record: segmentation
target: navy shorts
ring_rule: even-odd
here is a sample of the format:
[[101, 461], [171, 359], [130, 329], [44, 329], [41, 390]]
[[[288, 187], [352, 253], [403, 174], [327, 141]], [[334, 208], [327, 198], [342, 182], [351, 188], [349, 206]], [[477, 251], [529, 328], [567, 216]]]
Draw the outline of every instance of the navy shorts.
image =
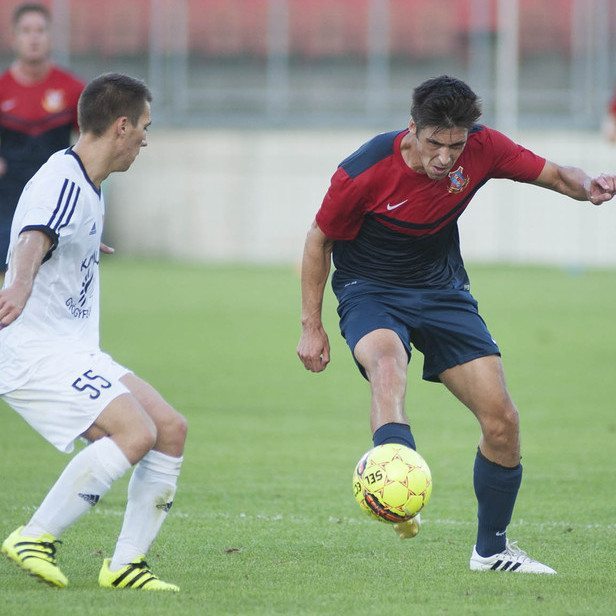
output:
[[[379, 329], [390, 329], [397, 334], [405, 348], [410, 362], [412, 345], [424, 355], [423, 379], [440, 383], [439, 375], [445, 370], [480, 357], [501, 354], [478, 311], [477, 303], [469, 291], [452, 289], [422, 289], [395, 287], [364, 280], [352, 279], [332, 285], [339, 302], [340, 329], [352, 353], [359, 340], [372, 331]], [[363, 367], [356, 362], [362, 374], [366, 377]]]

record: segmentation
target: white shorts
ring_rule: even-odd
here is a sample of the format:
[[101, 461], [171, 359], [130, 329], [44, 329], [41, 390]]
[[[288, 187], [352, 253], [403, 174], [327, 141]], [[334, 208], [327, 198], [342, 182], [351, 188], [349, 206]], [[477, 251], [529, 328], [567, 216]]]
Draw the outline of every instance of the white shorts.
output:
[[70, 453], [74, 447], [74, 441], [90, 427], [101, 413], [112, 400], [121, 395], [129, 392], [119, 379], [131, 371], [117, 363], [106, 353], [100, 351], [95, 353], [72, 353], [60, 352], [39, 358], [34, 375], [20, 388], [6, 393], [1, 396], [16, 412], [42, 436], [62, 452]]

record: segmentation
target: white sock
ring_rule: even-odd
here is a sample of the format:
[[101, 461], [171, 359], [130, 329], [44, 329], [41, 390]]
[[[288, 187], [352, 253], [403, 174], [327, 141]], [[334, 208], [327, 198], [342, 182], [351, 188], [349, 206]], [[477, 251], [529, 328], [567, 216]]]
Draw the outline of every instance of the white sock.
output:
[[139, 557], [147, 553], [171, 507], [183, 458], [170, 456], [151, 449], [135, 467], [128, 488], [128, 500], [122, 528], [109, 569], [114, 572]]
[[22, 531], [23, 535], [30, 537], [39, 537], [43, 534], [48, 533], [57, 537], [83, 514], [93, 507], [108, 490], [114, 481], [119, 478], [130, 468], [131, 464], [121, 450], [110, 437], [105, 437], [89, 445], [73, 457], [28, 523]]

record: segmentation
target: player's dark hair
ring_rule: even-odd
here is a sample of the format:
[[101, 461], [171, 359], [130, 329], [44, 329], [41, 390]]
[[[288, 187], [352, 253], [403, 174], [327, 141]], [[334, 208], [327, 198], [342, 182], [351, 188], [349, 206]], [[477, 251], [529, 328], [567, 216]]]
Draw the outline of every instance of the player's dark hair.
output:
[[411, 111], [411, 116], [418, 130], [427, 126], [434, 126], [440, 128], [471, 128], [481, 115], [481, 101], [468, 85], [461, 80], [445, 75], [426, 80], [414, 90]]
[[25, 14], [33, 12], [41, 14], [44, 17], [48, 24], [51, 22], [51, 14], [49, 10], [45, 5], [37, 3], [25, 3], [16, 7], [13, 13], [12, 20], [13, 27], [17, 26], [18, 22]]
[[94, 79], [86, 86], [79, 99], [78, 106], [78, 123], [81, 132], [101, 136], [119, 117], [127, 117], [133, 126], [137, 125], [139, 119], [144, 111], [146, 102], [152, 102], [152, 95], [146, 84], [142, 81], [126, 75], [117, 73], [106, 73]]

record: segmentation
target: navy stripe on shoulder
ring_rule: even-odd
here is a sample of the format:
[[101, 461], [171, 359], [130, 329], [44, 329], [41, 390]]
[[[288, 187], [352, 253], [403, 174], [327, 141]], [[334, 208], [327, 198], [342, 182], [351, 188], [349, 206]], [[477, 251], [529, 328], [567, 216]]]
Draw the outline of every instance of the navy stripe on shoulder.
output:
[[[61, 223], [57, 225], [56, 230], [58, 232], [69, 224], [71, 220], [80, 194], [81, 188], [78, 186], [73, 200], [72, 205], [70, 212], [66, 218]], [[70, 200], [70, 194], [69, 197]]]
[[340, 163], [339, 168], [343, 168], [346, 173], [353, 179], [380, 161], [393, 154], [393, 145], [396, 137], [403, 131], [399, 130], [377, 135]]
[[[64, 181], [57, 203], [56, 207], [53, 212], [52, 215], [47, 224], [50, 227], [56, 229], [60, 223], [66, 212], [70, 200], [75, 187], [75, 183], [69, 181], [67, 177]], [[65, 194], [67, 189], [68, 187], [68, 195]]]
[[61, 206], [62, 206], [64, 194], [68, 185], [69, 181], [68, 179], [65, 179], [57, 202], [56, 208], [55, 208], [49, 221], [48, 220], [48, 225], [51, 227], [55, 218], [59, 211]]
[[[66, 180], [60, 195], [57, 206], [48, 223], [49, 226], [57, 231], [59, 226], [66, 215], [71, 201], [72, 196], [76, 186], [74, 182], [70, 182], [68, 195], [64, 196], [66, 183], [69, 180]], [[58, 217], [58, 212], [60, 207], [62, 208]]]
[[485, 129], [485, 126], [480, 124], [474, 124], [470, 129], [468, 132], [469, 135], [475, 133], [479, 132]]

